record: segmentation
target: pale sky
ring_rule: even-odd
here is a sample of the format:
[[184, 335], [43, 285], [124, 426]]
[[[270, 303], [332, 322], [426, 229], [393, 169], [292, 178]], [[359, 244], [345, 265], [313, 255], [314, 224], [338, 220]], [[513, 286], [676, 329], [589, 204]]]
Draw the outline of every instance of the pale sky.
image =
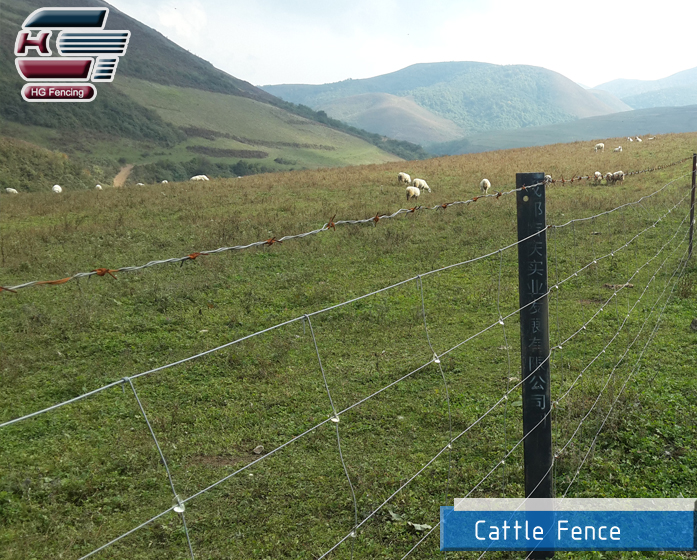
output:
[[657, 79], [697, 66], [697, 1], [667, 0], [652, 3], [635, 0], [349, 0], [108, 0], [113, 6], [153, 28], [186, 49], [236, 77], [257, 85], [288, 83], [316, 84], [369, 77], [395, 71], [417, 62], [468, 61], [542, 66], [591, 87], [616, 78]]

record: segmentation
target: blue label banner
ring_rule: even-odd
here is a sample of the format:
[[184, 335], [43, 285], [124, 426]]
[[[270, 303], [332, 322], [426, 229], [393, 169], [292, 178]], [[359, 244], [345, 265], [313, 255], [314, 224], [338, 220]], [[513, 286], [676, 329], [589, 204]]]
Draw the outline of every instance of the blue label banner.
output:
[[[469, 500], [456, 500], [456, 507], [441, 507], [441, 551], [529, 551], [533, 550], [558, 551], [689, 551], [696, 550], [695, 502], [691, 500], [564, 500], [539, 500], [534, 505], [535, 500], [473, 500], [473, 509], [467, 509]], [[520, 505], [511, 508], [516, 501]]]

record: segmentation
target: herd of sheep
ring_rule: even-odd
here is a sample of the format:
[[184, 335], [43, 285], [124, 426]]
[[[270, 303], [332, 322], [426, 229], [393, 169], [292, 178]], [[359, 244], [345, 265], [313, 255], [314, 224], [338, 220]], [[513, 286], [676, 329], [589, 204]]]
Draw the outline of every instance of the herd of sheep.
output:
[[[191, 177], [190, 181], [209, 181], [210, 179], [205, 175], [198, 175]], [[60, 195], [63, 191], [62, 187], [57, 184], [52, 187], [52, 192]], [[6, 188], [5, 191], [9, 194], [18, 194], [17, 190], [13, 188]], [[103, 190], [103, 187], [99, 184], [95, 185], [95, 190]], [[162, 180], [160, 184], [167, 184], [169, 180]], [[140, 182], [135, 184], [138, 186], [142, 186], [145, 184]]]

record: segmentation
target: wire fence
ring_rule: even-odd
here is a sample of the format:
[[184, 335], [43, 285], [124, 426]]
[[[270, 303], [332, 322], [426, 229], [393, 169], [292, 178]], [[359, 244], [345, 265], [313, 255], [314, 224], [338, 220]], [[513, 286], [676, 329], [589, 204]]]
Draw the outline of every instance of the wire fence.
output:
[[[141, 265], [114, 268], [100, 267], [88, 272], [80, 272], [68, 277], [53, 280], [31, 281], [12, 286], [0, 286], [0, 293], [4, 291], [14, 293], [18, 290], [25, 288], [43, 285], [61, 285], [71, 281], [96, 276], [101, 277], [110, 276], [115, 279], [117, 273], [138, 271], [155, 266], [167, 264], [179, 264], [199, 258], [197, 257], [272, 245], [295, 239], [300, 239], [327, 231], [331, 229], [335, 231], [337, 225], [376, 224], [380, 221], [395, 218], [401, 215], [430, 210], [443, 210], [451, 206], [468, 205], [482, 199], [492, 198], [497, 200], [503, 196], [514, 194], [523, 189], [514, 188], [506, 191], [480, 195], [466, 200], [438, 204], [430, 207], [420, 206], [398, 210], [390, 214], [383, 214], [377, 213], [372, 217], [361, 219], [347, 219], [334, 221], [335, 215], [320, 228], [299, 234], [282, 236], [278, 239], [272, 238], [247, 244], [194, 252], [185, 256], [151, 261]], [[593, 180], [594, 176], [589, 174], [574, 176], [569, 179], [559, 178], [546, 180], [544, 184], [571, 184], [575, 182]], [[678, 165], [692, 158], [687, 157], [672, 163], [651, 168], [623, 173], [623, 177], [641, 174], [661, 170]]]
[[[0, 431], [25, 426], [27, 421], [77, 403], [116, 387], [129, 387], [155, 448], [173, 498], [171, 506], [107, 540], [78, 557], [84, 560], [121, 543], [175, 512], [180, 523], [187, 556], [193, 559], [206, 536], [206, 523], [187, 523], [188, 508], [241, 475], [269, 463], [297, 443], [313, 439], [322, 427], [332, 428], [341, 476], [333, 474], [332, 485], [345, 485], [347, 491], [341, 516], [341, 536], [320, 550], [317, 546], [305, 550], [308, 557], [320, 559], [337, 554], [352, 558], [371, 549], [380, 538], [375, 525], [385, 526], [380, 516], [418, 482], [442, 478], [440, 501], [444, 504], [455, 496], [469, 497], [481, 492], [506, 494], [508, 487], [519, 492], [518, 472], [505, 466], [518, 460], [525, 437], [508, 442], [509, 434], [521, 424], [512, 417], [512, 403], [523, 385], [547, 362], [552, 363], [557, 392], [552, 407], [540, 422], [571, 409], [581, 417], [572, 432], [563, 445], [555, 444], [553, 470], [565, 459], [597, 411], [600, 420], [585, 454], [581, 457], [562, 496], [568, 495], [630, 380], [636, 375], [687, 265], [687, 242], [690, 226], [688, 196], [680, 190], [687, 173], [667, 183], [650, 194], [602, 212], [556, 224], [546, 224], [544, 230], [554, 245], [556, 278], [548, 290], [531, 303], [518, 307], [504, 286], [509, 282], [503, 260], [521, 243], [534, 236], [511, 243], [483, 255], [421, 273], [372, 292], [297, 317], [193, 355], [128, 376], [44, 408], [1, 422]], [[148, 413], [150, 406], [142, 401], [134, 381], [217, 354], [270, 333], [301, 324], [309, 332], [310, 350], [325, 398], [324, 404], [313, 404], [317, 410], [330, 411], [326, 418], [305, 426], [268, 451], [183, 497], [181, 479], [187, 475], [180, 467], [175, 473]], [[337, 341], [315, 323], [373, 299], [411, 287], [415, 287], [417, 314], [422, 341], [413, 339], [415, 366], [357, 399], [354, 394], [369, 386], [364, 379], [356, 384], [360, 390], [345, 392], [339, 379], [329, 376], [327, 364], [338, 360], [329, 347]], [[443, 423], [434, 430], [441, 440], [435, 453], [421, 452], [406, 464], [421, 464], [402, 478], [393, 491], [380, 490], [383, 497], [366, 499], [366, 474], [354, 464], [356, 451], [346, 452], [356, 445], [356, 412], [385, 403], [429, 371], [437, 373], [433, 383], [440, 385]], [[449, 332], [446, 338], [439, 324], [448, 320], [424, 285], [424, 278], [440, 278], [489, 263], [498, 270], [495, 302], [481, 316], [492, 318], [469, 328], [469, 333]], [[523, 379], [512, 374], [512, 341], [505, 329], [515, 326], [521, 311], [540, 300], [556, 296], [556, 339], [549, 354]], [[482, 348], [474, 345], [491, 343], [500, 327], [505, 358], [492, 367], [505, 377], [503, 392], [498, 384], [487, 395], [494, 402], [482, 405], [485, 410], [466, 420], [459, 410], [463, 397], [462, 378], [445, 365], [446, 359], [467, 361], [466, 354], [481, 356]], [[607, 287], [597, 271], [606, 264], [614, 277], [621, 275], [620, 281], [610, 285], [611, 296], [592, 300], [594, 310], [589, 317], [570, 316], [563, 333], [560, 294], [586, 290], [582, 278], [590, 278], [590, 291]], [[485, 474], [466, 484], [460, 456], [467, 451], [475, 428], [483, 430], [487, 421], [497, 424], [476, 443], [486, 449], [477, 465], [468, 470], [469, 475], [481, 468]], [[608, 220], [608, 232], [615, 232], [604, 241], [589, 248], [578, 242], [576, 226], [596, 225], [601, 218]], [[419, 209], [415, 208], [364, 220], [329, 222], [316, 231], [236, 248], [223, 248], [198, 255], [262, 245], [315, 234], [341, 224], [375, 222]], [[403, 559], [418, 551], [440, 525], [408, 522], [419, 540], [409, 545]], [[609, 389], [613, 389], [622, 366], [636, 358], [602, 417], [599, 404]], [[610, 226], [610, 217], [625, 210], [641, 208], [630, 222], [625, 218], [626, 238]], [[80, 274], [84, 275], [113, 273], [197, 258], [190, 256], [133, 267]], [[610, 366], [604, 362], [612, 351], [619, 355], [603, 381], [597, 379]], [[556, 251], [566, 234], [570, 244], [560, 263]], [[633, 350], [651, 323], [653, 327], [638, 355]], [[491, 486], [495, 472], [501, 471], [501, 489]], [[632, 302], [628, 292], [642, 283], [644, 287]], [[435, 206], [429, 209], [472, 203], [482, 196], [471, 200]], [[626, 298], [627, 310], [620, 315], [619, 301]], [[7, 290], [52, 282], [30, 282]], [[488, 438], [504, 445], [489, 448]], [[558, 182], [588, 180], [587, 175]], [[518, 190], [484, 196], [497, 198]], [[388, 509], [393, 520], [400, 521], [399, 515]], [[616, 316], [614, 323], [610, 317], [613, 304]], [[584, 412], [578, 404], [590, 402]], [[598, 375], [584, 385], [594, 371]], [[56, 284], [83, 276], [75, 275]]]

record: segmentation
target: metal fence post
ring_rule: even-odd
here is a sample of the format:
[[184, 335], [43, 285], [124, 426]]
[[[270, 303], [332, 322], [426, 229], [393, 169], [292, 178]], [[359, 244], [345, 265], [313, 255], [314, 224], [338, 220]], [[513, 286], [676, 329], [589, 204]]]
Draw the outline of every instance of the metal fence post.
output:
[[[538, 185], [517, 192], [517, 218], [518, 240], [530, 238], [518, 244], [519, 290], [521, 337], [521, 364], [523, 408], [525, 495], [532, 498], [552, 498], [552, 453], [549, 326], [548, 313], [548, 285], [544, 173], [517, 173], [516, 178], [516, 188]], [[531, 553], [531, 558], [550, 558], [554, 552], [536, 551]]]
[[690, 219], [689, 244], [688, 253], [688, 259], [692, 256], [693, 243], [694, 217], [695, 195], [695, 190], [697, 171], [697, 153], [693, 153], [693, 164], [691, 186], [691, 196]]

